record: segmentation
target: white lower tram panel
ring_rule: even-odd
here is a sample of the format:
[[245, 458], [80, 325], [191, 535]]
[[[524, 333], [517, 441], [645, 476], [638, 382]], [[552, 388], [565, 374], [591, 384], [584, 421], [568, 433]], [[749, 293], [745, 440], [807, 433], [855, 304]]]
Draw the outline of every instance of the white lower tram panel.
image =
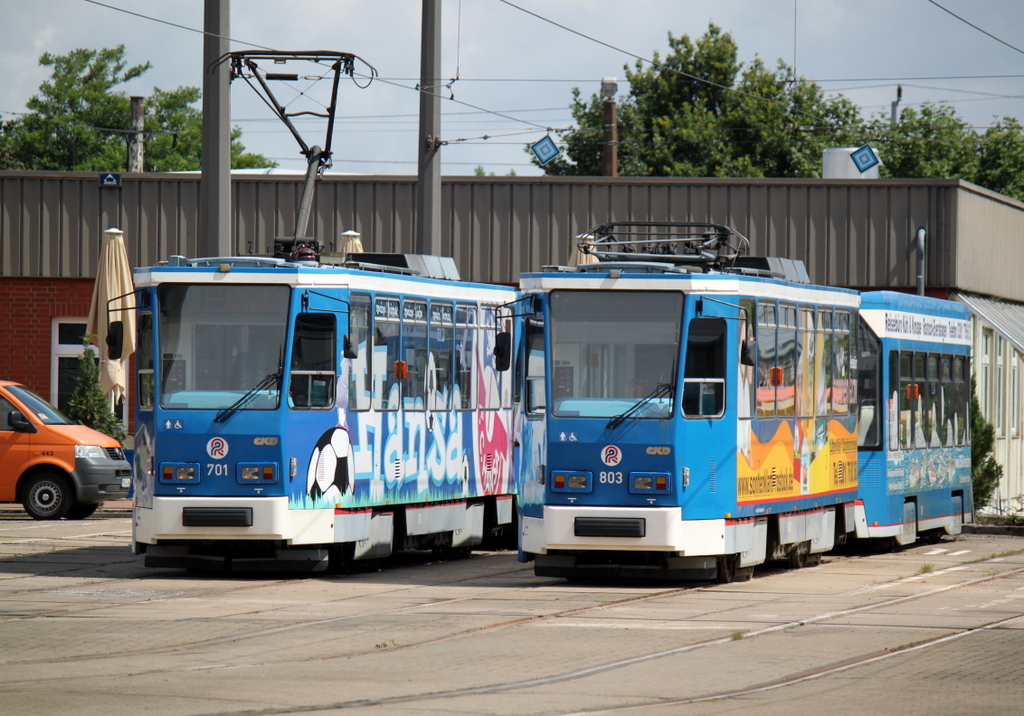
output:
[[[844, 535], [854, 529], [855, 512], [853, 503], [784, 514], [734, 519], [682, 520], [679, 507], [661, 508], [582, 507], [545, 506], [543, 518], [523, 517], [521, 550], [534, 556], [537, 574], [547, 576], [589, 577], [612, 576], [641, 576], [675, 578], [714, 578], [721, 570], [746, 570], [769, 559], [787, 559], [795, 566], [801, 566], [808, 556], [820, 554], [834, 548], [837, 534]], [[589, 525], [604, 526], [608, 534], [593, 534], [601, 528], [581, 530], [579, 518]], [[632, 535], [624, 536], [618, 525], [637, 530]]]
[[[281, 569], [326, 570], [332, 554], [353, 560], [383, 558], [411, 543], [418, 548], [431, 547], [469, 548], [482, 544], [485, 535], [485, 503], [459, 501], [433, 505], [390, 506], [387, 511], [319, 509], [292, 510], [286, 497], [253, 500], [244, 498], [154, 497], [152, 508], [135, 507], [133, 515], [133, 540], [136, 553], [146, 553], [146, 566], [221, 569], [227, 564], [242, 570]], [[495, 499], [496, 525], [509, 525], [513, 517], [513, 497], [503, 496]], [[396, 512], [404, 519], [405, 543], [395, 544]]]

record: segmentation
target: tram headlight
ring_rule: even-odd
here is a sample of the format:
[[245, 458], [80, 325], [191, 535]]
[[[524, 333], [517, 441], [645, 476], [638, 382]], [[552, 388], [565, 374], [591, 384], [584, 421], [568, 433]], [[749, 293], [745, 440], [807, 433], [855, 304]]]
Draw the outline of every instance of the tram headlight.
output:
[[199, 483], [199, 474], [198, 465], [194, 464], [172, 463], [165, 463], [161, 465], [160, 478], [160, 482], [165, 483]]
[[242, 463], [238, 465], [237, 482], [241, 484], [275, 484], [277, 481], [277, 466], [274, 464], [260, 463]]
[[574, 472], [564, 471], [552, 471], [551, 475], [552, 479], [551, 486], [553, 491], [558, 492], [586, 492], [588, 493], [592, 491], [592, 473], [585, 471], [578, 471]]
[[638, 491], [645, 490], [652, 490], [654, 486], [654, 478], [650, 475], [633, 475], [633, 489]]
[[669, 473], [651, 472], [632, 472], [629, 476], [629, 492], [636, 494], [667, 494], [671, 492], [669, 477]]

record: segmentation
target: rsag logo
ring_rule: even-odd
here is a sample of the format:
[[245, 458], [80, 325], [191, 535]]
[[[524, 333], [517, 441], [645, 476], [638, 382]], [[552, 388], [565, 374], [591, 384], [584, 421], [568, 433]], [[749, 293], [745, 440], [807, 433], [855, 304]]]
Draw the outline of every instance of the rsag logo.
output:
[[620, 449], [616, 446], [612, 445], [608, 445], [601, 450], [601, 458], [603, 463], [608, 466], [614, 466], [619, 464], [622, 458]]
[[208, 441], [206, 448], [209, 456], [214, 459], [223, 459], [227, 456], [229, 449], [227, 441], [220, 437], [214, 437]]

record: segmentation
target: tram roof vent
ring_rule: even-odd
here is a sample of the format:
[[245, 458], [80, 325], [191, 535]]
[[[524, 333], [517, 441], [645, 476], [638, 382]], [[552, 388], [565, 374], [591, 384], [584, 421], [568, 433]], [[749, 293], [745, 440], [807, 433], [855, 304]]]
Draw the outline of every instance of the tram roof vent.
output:
[[447, 257], [419, 254], [381, 253], [363, 252], [348, 254], [349, 265], [369, 265], [365, 267], [380, 266], [401, 269], [405, 272], [424, 277], [457, 281], [462, 279], [452, 257]]
[[811, 284], [804, 262], [800, 260], [781, 257], [764, 257], [742, 256], [736, 258], [733, 268], [733, 272], [749, 275], [765, 276], [784, 279], [793, 282]]

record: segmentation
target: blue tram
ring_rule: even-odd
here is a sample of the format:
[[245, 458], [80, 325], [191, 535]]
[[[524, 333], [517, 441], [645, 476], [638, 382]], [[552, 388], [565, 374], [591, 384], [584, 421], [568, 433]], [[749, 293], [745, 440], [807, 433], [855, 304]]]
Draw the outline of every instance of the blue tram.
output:
[[[633, 577], [734, 579], [751, 575], [754, 565], [779, 558], [796, 567], [813, 561], [850, 536], [887, 536], [897, 522], [882, 514], [874, 493], [861, 493], [861, 467], [875, 468], [858, 444], [858, 423], [870, 408], [858, 400], [858, 346], [862, 345], [861, 296], [856, 291], [811, 285], [801, 263], [785, 259], [745, 257], [746, 239], [728, 227], [710, 224], [605, 224], [584, 237], [580, 248], [601, 260], [571, 268], [554, 267], [521, 278], [525, 309], [520, 337], [521, 404], [516, 455], [521, 517], [520, 558], [534, 561], [536, 574], [574, 578]], [[969, 509], [969, 490], [959, 489], [960, 509]], [[910, 416], [911, 430], [924, 423]]]
[[498, 307], [515, 299], [515, 289], [460, 281], [451, 259], [402, 255], [375, 263], [329, 265], [302, 255], [286, 258], [243, 257], [204, 259], [173, 258], [165, 265], [135, 269], [138, 292], [134, 544], [148, 566], [222, 570], [343, 568], [353, 560], [380, 558], [405, 547], [466, 551], [504, 528], [514, 538], [515, 492], [511, 477], [512, 409], [511, 374], [496, 370], [494, 348], [499, 326]]
[[968, 309], [960, 303], [885, 291], [862, 294], [860, 313], [859, 402], [860, 497], [857, 507], [857, 537], [890, 539], [900, 544], [912, 544], [923, 531], [932, 535], [959, 534], [963, 520], [972, 520], [970, 406], [970, 368], [971, 326]]

